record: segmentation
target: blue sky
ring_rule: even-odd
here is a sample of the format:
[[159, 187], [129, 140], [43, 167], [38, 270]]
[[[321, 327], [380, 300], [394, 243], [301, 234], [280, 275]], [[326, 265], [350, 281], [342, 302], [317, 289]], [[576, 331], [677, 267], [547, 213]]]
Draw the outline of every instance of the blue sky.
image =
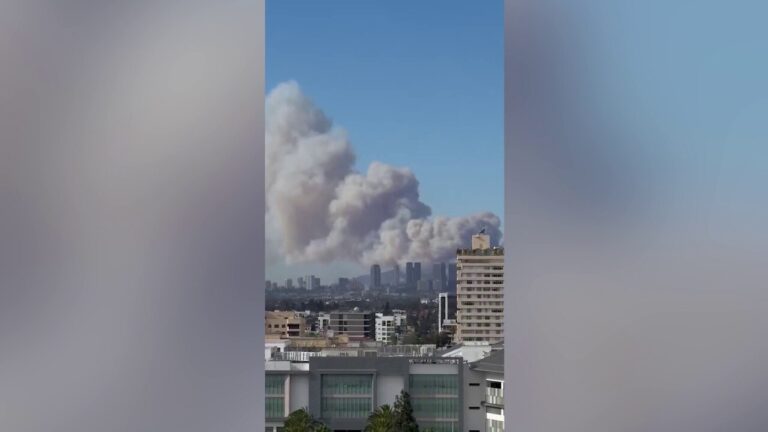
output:
[[726, 211], [737, 199], [750, 206], [747, 197], [765, 188], [767, 172], [759, 167], [766, 153], [768, 114], [768, 33], [765, 22], [768, 11], [768, 3], [756, 0], [712, 1], [677, 1], [650, 0], [643, 2], [596, 0], [583, 8], [561, 0], [556, 2], [570, 15], [570, 22], [579, 38], [570, 37], [568, 49], [573, 57], [579, 57], [570, 73], [580, 79], [577, 99], [592, 118], [602, 120], [602, 127], [618, 131], [626, 138], [609, 143], [612, 147], [626, 146], [627, 151], [646, 154], [649, 165], [643, 173], [649, 182], [657, 183], [665, 198], [659, 202], [665, 210], [697, 208], [697, 213]]
[[477, 2], [459, 1], [402, 1], [268, 0], [266, 8], [266, 70], [267, 92], [282, 81], [296, 80], [307, 95], [340, 126], [347, 130], [358, 157], [357, 169], [363, 172], [373, 160], [411, 168], [419, 179], [422, 200], [432, 207], [433, 214], [456, 216], [482, 211], [491, 211], [503, 218], [503, 2], [499, 0]]

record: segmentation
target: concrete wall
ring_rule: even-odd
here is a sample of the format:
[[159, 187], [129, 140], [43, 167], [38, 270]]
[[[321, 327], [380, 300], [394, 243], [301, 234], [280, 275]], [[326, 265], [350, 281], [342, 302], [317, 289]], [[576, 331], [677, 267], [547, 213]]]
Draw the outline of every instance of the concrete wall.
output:
[[376, 404], [379, 406], [386, 404], [394, 406], [396, 397], [407, 385], [407, 375], [405, 378], [401, 375], [386, 375], [382, 374], [377, 376], [376, 389]]
[[289, 408], [289, 412], [292, 412], [301, 408], [308, 408], [309, 404], [309, 374], [292, 374], [290, 377], [290, 384], [289, 388], [290, 392]]
[[[463, 384], [464, 396], [462, 406], [464, 417], [464, 430], [468, 431], [472, 430], [485, 431], [485, 409], [480, 402], [485, 401], [486, 381], [486, 374], [481, 372], [474, 371], [465, 366]], [[468, 407], [478, 407], [480, 409], [472, 410]], [[477, 383], [477, 386], [469, 385]]]

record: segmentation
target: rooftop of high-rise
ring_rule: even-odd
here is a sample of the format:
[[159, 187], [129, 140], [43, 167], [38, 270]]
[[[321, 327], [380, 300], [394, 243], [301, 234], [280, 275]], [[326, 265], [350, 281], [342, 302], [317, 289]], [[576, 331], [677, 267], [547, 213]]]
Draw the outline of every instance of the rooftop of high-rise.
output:
[[456, 252], [458, 256], [504, 256], [504, 247], [493, 247], [491, 248], [479, 249], [459, 248]]

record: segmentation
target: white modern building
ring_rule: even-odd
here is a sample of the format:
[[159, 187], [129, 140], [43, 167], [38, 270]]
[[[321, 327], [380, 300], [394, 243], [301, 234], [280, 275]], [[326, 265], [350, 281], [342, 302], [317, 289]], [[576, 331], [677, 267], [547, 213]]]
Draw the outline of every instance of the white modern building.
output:
[[467, 430], [462, 423], [466, 409], [463, 396], [465, 364], [460, 358], [380, 356], [367, 357], [343, 357], [311, 356], [301, 361], [271, 360], [266, 363], [265, 402], [266, 431], [276, 432], [281, 430], [286, 417], [293, 411], [304, 408], [333, 431], [363, 431], [367, 423], [367, 418], [376, 407], [386, 404], [392, 406], [402, 389], [410, 393], [413, 413], [421, 431], [429, 428], [437, 432], [457, 432]]
[[317, 331], [322, 333], [323, 332], [327, 330], [328, 330], [330, 323], [330, 313], [325, 312], [321, 312], [318, 314], [317, 323]]
[[318, 288], [319, 286], [319, 279], [313, 275], [306, 275], [304, 278], [304, 285], [307, 290], [313, 290]]
[[392, 312], [393, 315], [395, 320], [395, 325], [396, 327], [400, 327], [404, 329], [406, 325], [406, 317], [407, 315], [405, 310], [397, 309], [393, 309]]
[[426, 351], [420, 354], [417, 346], [380, 346], [369, 354], [349, 355], [328, 349], [318, 352], [277, 353], [266, 362], [266, 432], [280, 432], [286, 417], [293, 411], [304, 408], [333, 431], [363, 431], [367, 422], [367, 418], [375, 408], [384, 404], [392, 405], [402, 389], [410, 393], [415, 418], [421, 430], [430, 428], [437, 432], [504, 432], [503, 392], [504, 386], [503, 361], [503, 349], [492, 350], [485, 357], [472, 361], [455, 356], [456, 352], [441, 355], [434, 351], [434, 346], [425, 346]]
[[472, 236], [472, 249], [458, 249], [457, 254], [457, 313], [456, 317], [457, 327], [455, 338], [456, 342], [473, 341], [487, 341], [491, 343], [503, 341], [504, 289], [504, 249], [500, 247], [491, 247], [489, 236], [482, 232]]
[[390, 315], [391, 316], [385, 316], [381, 313], [376, 313], [375, 324], [375, 340], [379, 342], [388, 343], [392, 343], [395, 332], [395, 317]]
[[455, 319], [456, 311], [456, 298], [455, 294], [444, 292], [438, 294], [438, 332], [443, 332], [443, 326], [447, 321]]

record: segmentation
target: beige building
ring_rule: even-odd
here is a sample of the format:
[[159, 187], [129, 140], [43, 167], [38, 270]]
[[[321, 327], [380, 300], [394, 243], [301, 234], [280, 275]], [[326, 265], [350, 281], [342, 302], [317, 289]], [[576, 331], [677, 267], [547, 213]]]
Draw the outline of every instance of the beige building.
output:
[[457, 254], [457, 298], [456, 331], [455, 338], [456, 342], [485, 341], [492, 343], [503, 341], [503, 333], [504, 297], [503, 293], [504, 275], [504, 250], [500, 247], [492, 247], [490, 243], [490, 237], [483, 233], [472, 235], [472, 249], [458, 249]]
[[293, 337], [300, 337], [305, 335], [306, 331], [306, 319], [295, 312], [289, 311], [265, 311], [265, 333], [268, 339], [278, 337], [282, 338]]

